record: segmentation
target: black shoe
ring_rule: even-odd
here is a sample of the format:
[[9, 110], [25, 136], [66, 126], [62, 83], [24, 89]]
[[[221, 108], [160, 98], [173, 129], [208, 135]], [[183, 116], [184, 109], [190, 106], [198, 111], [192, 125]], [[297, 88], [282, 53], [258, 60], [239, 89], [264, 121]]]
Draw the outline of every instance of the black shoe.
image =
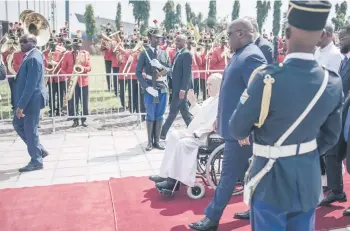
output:
[[330, 190], [327, 186], [323, 186], [322, 188], [324, 193], [331, 191]]
[[85, 120], [84, 123], [83, 121], [81, 125], [84, 127], [88, 127], [88, 126], [87, 124]]
[[48, 156], [49, 154], [47, 150], [43, 149], [42, 150], [42, 158], [44, 158]]
[[[180, 188], [180, 182], [178, 182], [176, 180], [169, 178], [164, 181], [157, 183], [156, 184], [156, 188], [159, 190], [168, 190], [172, 191], [174, 188], [175, 187], [175, 190], [173, 191], [178, 191]], [[177, 182], [177, 184], [175, 183]], [[176, 185], [176, 187], [174, 186]]]
[[344, 210], [343, 215], [344, 216], [350, 216], [350, 206], [348, 209]]
[[72, 127], [74, 128], [79, 126], [79, 122], [76, 120], [74, 120]]
[[250, 212], [249, 210], [244, 212], [239, 213], [235, 213], [234, 216], [235, 219], [248, 220], [250, 219]]
[[332, 191], [329, 192], [329, 193], [322, 201], [319, 205], [322, 206], [327, 206], [335, 202], [337, 202], [342, 203], [347, 201], [346, 194], [344, 192], [338, 193], [336, 193]]
[[217, 231], [219, 225], [218, 222], [214, 222], [209, 219], [210, 218], [205, 217], [205, 218], [198, 222], [189, 224], [189, 227], [195, 230], [202, 231]]
[[158, 121], [155, 121], [154, 142], [154, 148], [156, 148], [160, 150], [165, 150], [165, 147], [164, 146], [160, 144], [160, 136], [162, 128], [163, 122], [162, 120]]
[[148, 138], [148, 143], [146, 149], [146, 151], [149, 151], [153, 149], [153, 134], [154, 122], [152, 121], [146, 121], [147, 132]]
[[24, 167], [19, 169], [19, 172], [27, 172], [32, 171], [39, 170], [43, 169], [43, 165], [38, 165], [28, 164], [28, 165]]
[[163, 178], [157, 175], [152, 175], [154, 176], [149, 176], [149, 179], [152, 181], [156, 183], [162, 182], [166, 180], [166, 178]]

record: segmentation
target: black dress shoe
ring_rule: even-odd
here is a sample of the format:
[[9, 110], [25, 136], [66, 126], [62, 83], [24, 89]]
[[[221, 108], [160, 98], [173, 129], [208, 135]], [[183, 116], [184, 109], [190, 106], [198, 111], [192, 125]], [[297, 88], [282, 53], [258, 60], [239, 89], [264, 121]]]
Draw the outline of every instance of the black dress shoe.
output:
[[327, 206], [335, 202], [337, 202], [342, 203], [347, 201], [346, 194], [344, 192], [338, 193], [333, 192], [335, 191], [330, 191], [329, 193], [322, 201], [319, 205], [322, 206]]
[[42, 158], [44, 158], [48, 156], [49, 155], [48, 151], [43, 149], [42, 152]]
[[84, 121], [84, 123], [83, 121], [81, 125], [84, 127], [88, 127], [87, 123]]
[[343, 212], [343, 216], [350, 216], [350, 207]]
[[166, 180], [166, 178], [163, 178], [157, 175], [152, 175], [154, 176], [149, 176], [149, 179], [152, 181], [156, 183], [162, 182]]
[[[172, 191], [174, 188], [175, 187], [175, 190], [173, 191], [178, 191], [180, 187], [180, 182], [178, 182], [176, 180], [169, 178], [167, 179], [166, 180], [162, 182], [156, 183], [156, 188], [159, 190], [165, 190]], [[177, 184], [175, 183], [177, 182]], [[176, 185], [176, 187], [174, 186]]]
[[210, 218], [205, 217], [205, 218], [198, 222], [189, 224], [189, 227], [195, 230], [202, 231], [217, 231], [219, 225], [218, 222], [214, 222], [209, 219]]
[[158, 142], [157, 142], [153, 144], [153, 147], [160, 150], [165, 150], [165, 147]]
[[235, 219], [248, 220], [250, 219], [250, 212], [249, 210], [244, 212], [239, 213], [235, 213], [234, 216]]
[[43, 165], [38, 165], [28, 164], [28, 165], [24, 167], [19, 169], [19, 172], [27, 172], [32, 171], [39, 170], [43, 169]]
[[75, 120], [73, 123], [72, 127], [75, 128], [73, 127], [78, 127], [79, 126], [79, 122]]

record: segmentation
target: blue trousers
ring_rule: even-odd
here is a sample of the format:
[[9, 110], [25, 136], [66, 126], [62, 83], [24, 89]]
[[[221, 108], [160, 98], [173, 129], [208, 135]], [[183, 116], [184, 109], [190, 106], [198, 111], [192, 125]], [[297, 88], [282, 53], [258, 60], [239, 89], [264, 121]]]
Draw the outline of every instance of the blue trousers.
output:
[[[282, 211], [281, 209], [275, 208], [261, 200], [254, 199], [254, 195], [251, 204], [250, 216], [250, 220], [252, 231], [266, 231], [264, 230], [273, 231], [315, 231], [315, 212], [316, 208], [313, 208], [305, 212], [302, 211], [301, 208], [293, 208], [290, 212]], [[295, 207], [300, 207], [299, 205]]]
[[149, 121], [157, 121], [165, 119], [163, 117], [163, 116], [165, 112], [167, 103], [167, 93], [161, 93], [160, 89], [159, 91], [158, 89], [159, 97], [159, 103], [155, 104], [153, 102], [153, 96], [145, 92], [144, 97], [144, 101], [146, 112], [146, 120]]
[[25, 143], [26, 143], [28, 152], [31, 157], [31, 159], [30, 164], [37, 165], [41, 165], [43, 164], [42, 157], [42, 150], [44, 150], [42, 146], [39, 142], [39, 138], [38, 127], [40, 116], [40, 111], [38, 111], [38, 113], [29, 114], [25, 114], [24, 118], [19, 119], [15, 116], [14, 115], [13, 124], [14, 128], [17, 133]]
[[238, 179], [243, 179], [245, 173], [249, 165], [248, 161], [252, 154], [252, 146], [245, 146], [241, 147], [238, 143], [238, 141], [229, 140], [225, 140], [225, 144], [220, 181], [215, 191], [214, 197], [206, 209], [205, 208], [205, 213], [208, 218], [213, 221], [219, 221], [222, 215], [225, 208], [229, 202], [231, 198], [236, 185]]

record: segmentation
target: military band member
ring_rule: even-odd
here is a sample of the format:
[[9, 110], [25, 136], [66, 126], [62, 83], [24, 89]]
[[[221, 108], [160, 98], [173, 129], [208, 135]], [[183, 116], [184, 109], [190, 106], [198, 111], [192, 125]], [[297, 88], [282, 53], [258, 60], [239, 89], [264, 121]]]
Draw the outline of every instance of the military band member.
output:
[[[110, 80], [112, 71], [112, 58], [114, 54], [113, 53], [113, 49], [109, 41], [102, 39], [101, 44], [101, 52], [103, 52], [104, 53], [105, 67], [107, 75], [106, 74], [106, 79], [108, 87], [108, 90], [111, 91], [110, 86], [111, 88], [111, 84]], [[106, 26], [105, 31], [106, 35], [109, 36], [111, 35], [112, 31], [112, 29], [110, 24], [109, 22]], [[118, 86], [113, 86], [116, 87]]]
[[[49, 98], [49, 105], [50, 109], [49, 113], [51, 117], [55, 115], [60, 116], [62, 111], [63, 105], [63, 98], [65, 93], [66, 83], [66, 77], [60, 76], [52, 76], [48, 78]], [[53, 31], [53, 35], [50, 39], [48, 43], [48, 49], [43, 52], [44, 58], [45, 56], [44, 62], [47, 75], [53, 75], [60, 74], [61, 70], [62, 59], [65, 52], [62, 48], [57, 46], [58, 41], [55, 35], [55, 31]], [[56, 96], [57, 98], [57, 106], [56, 103]]]
[[198, 97], [199, 93], [200, 83], [200, 71], [199, 73], [200, 68], [202, 65], [202, 58], [200, 53], [198, 52], [197, 51], [198, 46], [199, 47], [195, 41], [194, 42], [194, 37], [190, 37], [188, 41], [187, 49], [189, 50], [192, 56], [192, 69], [193, 87], [195, 95]]
[[214, 47], [213, 52], [211, 56], [210, 63], [210, 70], [219, 71], [217, 72], [222, 73], [226, 66], [229, 62], [230, 61], [230, 57], [227, 57], [228, 48], [227, 45], [227, 38], [228, 37], [224, 36], [220, 38], [220, 42], [221, 42], [220, 46], [216, 47]]
[[321, 186], [321, 176], [319, 156], [324, 154], [335, 145], [339, 138], [342, 126], [341, 115], [342, 101], [342, 80], [336, 73], [323, 67], [319, 66], [314, 56], [314, 48], [321, 38], [331, 7], [330, 1], [289, 1], [288, 19], [286, 34], [288, 46], [288, 54], [285, 59], [283, 65], [269, 65], [256, 70], [252, 76], [247, 90], [242, 94], [240, 102], [230, 121], [230, 129], [235, 139], [240, 140], [240, 145], [250, 145], [248, 138], [252, 132], [254, 136], [252, 164], [246, 175], [245, 186], [245, 203], [251, 203], [251, 223], [253, 230], [310, 231], [315, 230], [315, 210], [320, 201], [322, 193]]
[[112, 41], [111, 43], [112, 43], [111, 47], [113, 54], [111, 57], [111, 64], [113, 75], [113, 79], [114, 93], [117, 98], [118, 95], [118, 73], [120, 73], [122, 71], [120, 67], [120, 57], [118, 49], [116, 49], [116, 46], [120, 46], [119, 39], [118, 41], [117, 37], [119, 33], [117, 32], [114, 33], [108, 36], [110, 37]]
[[[160, 143], [160, 134], [163, 122], [163, 115], [164, 115], [167, 103], [167, 73], [170, 69], [170, 63], [169, 58], [166, 53], [159, 48], [159, 42], [162, 37], [162, 33], [158, 27], [152, 27], [148, 29], [147, 34], [149, 41], [149, 46], [141, 52], [136, 68], [136, 76], [141, 86], [145, 92], [144, 95], [144, 100], [147, 116], [146, 114], [146, 119], [148, 138], [148, 144], [146, 150], [150, 151], [153, 147], [164, 150], [164, 148]], [[152, 76], [156, 73], [157, 79], [156, 86], [152, 86]], [[153, 97], [159, 97], [159, 103], [153, 103]], [[146, 75], [145, 79], [142, 74], [144, 71]]]

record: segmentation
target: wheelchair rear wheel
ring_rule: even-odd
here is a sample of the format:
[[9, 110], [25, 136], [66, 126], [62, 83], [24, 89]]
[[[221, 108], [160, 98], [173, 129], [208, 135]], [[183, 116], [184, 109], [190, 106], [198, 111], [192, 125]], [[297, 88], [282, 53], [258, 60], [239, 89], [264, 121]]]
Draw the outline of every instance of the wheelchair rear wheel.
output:
[[[206, 165], [206, 178], [208, 182], [209, 186], [215, 190], [220, 180], [221, 172], [222, 168], [222, 164], [224, 149], [224, 145], [226, 144], [222, 144], [216, 148], [210, 155], [210, 156]], [[243, 193], [244, 189], [242, 182], [238, 182], [234, 191], [232, 195], [239, 195]]]

